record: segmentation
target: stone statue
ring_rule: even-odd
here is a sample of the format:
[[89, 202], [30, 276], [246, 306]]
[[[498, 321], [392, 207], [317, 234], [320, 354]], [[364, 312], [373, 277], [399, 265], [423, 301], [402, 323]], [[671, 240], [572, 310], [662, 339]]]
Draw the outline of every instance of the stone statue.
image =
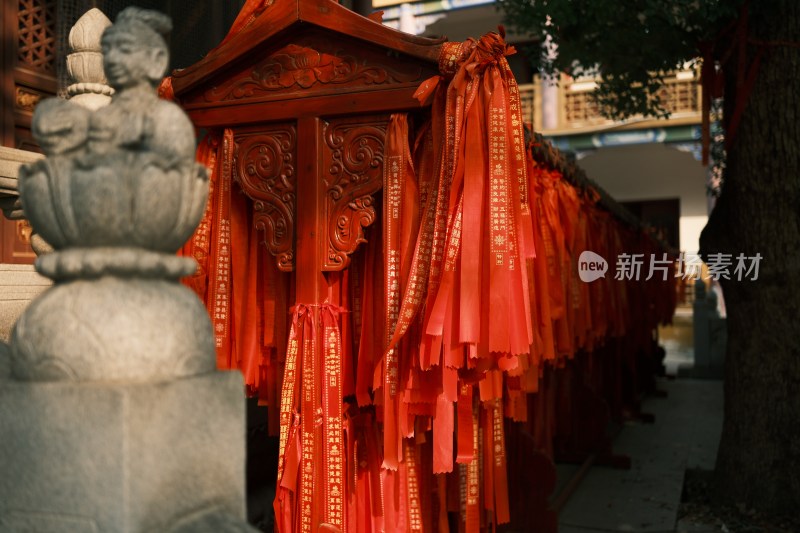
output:
[[171, 30], [171, 20], [158, 12], [129, 8], [120, 13], [115, 24], [104, 32], [102, 39], [103, 63], [108, 82], [116, 91], [111, 103], [103, 112], [92, 114], [90, 134], [90, 147], [95, 152], [104, 152], [115, 147], [146, 151], [161, 158], [160, 165], [167, 167], [182, 161], [193, 160], [195, 147], [193, 127], [181, 109], [173, 103], [158, 98], [154, 90], [162, 79], [168, 65], [168, 51], [163, 35]]
[[[36, 269], [56, 282], [28, 306], [14, 327], [10, 345], [0, 344], [0, 531], [74, 531], [122, 533], [169, 532], [254, 532], [245, 519], [245, 407], [241, 374], [217, 371], [211, 323], [201, 300], [177, 280], [195, 270], [195, 260], [174, 255], [199, 223], [208, 197], [208, 179], [205, 169], [194, 161], [194, 128], [176, 104], [157, 99], [154, 87], [168, 66], [167, 49], [163, 34], [171, 28], [170, 20], [160, 13], [129, 7], [109, 27], [96, 12], [90, 19], [104, 23], [101, 44], [106, 75], [113, 92], [110, 103], [100, 107], [103, 94], [99, 75], [74, 90], [93, 101], [92, 107], [54, 99], [38, 104], [31, 129], [48, 157], [21, 168], [18, 183], [22, 207], [33, 228], [51, 244], [55, 251], [37, 258]], [[89, 47], [96, 35], [86, 25], [73, 39]], [[98, 59], [88, 49], [87, 63]]]
[[[66, 100], [50, 99], [38, 104], [31, 130], [48, 157], [20, 169], [19, 186], [23, 209], [33, 227], [56, 251], [37, 259], [37, 269], [58, 284], [32, 304], [16, 325], [11, 344], [12, 377], [27, 380], [126, 378], [197, 374], [214, 369], [213, 338], [204, 308], [193, 294], [175, 281], [196, 269], [194, 260], [173, 255], [193, 232], [205, 208], [208, 190], [206, 170], [194, 161], [194, 126], [176, 104], [158, 98], [154, 89], [168, 67], [168, 49], [163, 35], [171, 29], [171, 19], [160, 13], [129, 6], [102, 33], [103, 63], [109, 85], [115, 90], [109, 105], [92, 110]], [[142, 333], [122, 339], [117, 329], [131, 329], [130, 315], [149, 319], [137, 326]]]

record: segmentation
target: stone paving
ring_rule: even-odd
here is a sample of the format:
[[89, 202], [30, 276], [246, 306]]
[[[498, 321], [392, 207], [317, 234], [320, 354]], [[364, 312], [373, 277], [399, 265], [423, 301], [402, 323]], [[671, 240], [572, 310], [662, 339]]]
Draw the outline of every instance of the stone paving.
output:
[[559, 515], [559, 533], [585, 533], [611, 531], [654, 533], [690, 532], [699, 533], [719, 531], [711, 526], [687, 523], [678, 519], [685, 469], [690, 468], [713, 469], [722, 424], [723, 404], [722, 381], [679, 379], [660, 381], [659, 388], [669, 394], [663, 398], [649, 398], [644, 402], [643, 411], [655, 415], [655, 424], [629, 424], [624, 427], [614, 443], [614, 453], [630, 455], [633, 467], [628, 471], [596, 466], [592, 467]]

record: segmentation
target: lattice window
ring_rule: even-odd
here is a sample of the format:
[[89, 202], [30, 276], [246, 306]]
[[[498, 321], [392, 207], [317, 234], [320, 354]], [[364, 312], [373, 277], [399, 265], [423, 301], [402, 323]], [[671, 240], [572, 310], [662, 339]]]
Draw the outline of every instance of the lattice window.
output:
[[56, 23], [55, 16], [57, 4], [57, 0], [18, 0], [19, 43], [18, 52], [18, 58], [21, 64], [39, 71], [50, 73], [55, 71], [56, 44], [55, 35], [55, 29]]

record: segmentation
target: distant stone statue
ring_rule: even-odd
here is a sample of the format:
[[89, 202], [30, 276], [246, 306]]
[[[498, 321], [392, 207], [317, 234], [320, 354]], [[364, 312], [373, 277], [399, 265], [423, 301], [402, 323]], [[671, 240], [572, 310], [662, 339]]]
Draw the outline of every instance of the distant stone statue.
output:
[[[20, 169], [19, 188], [24, 210], [32, 226], [56, 251], [37, 259], [37, 270], [58, 282], [92, 279], [92, 283], [61, 283], [37, 300], [20, 319], [12, 338], [12, 375], [19, 379], [74, 379], [150, 377], [157, 375], [186, 375], [214, 369], [213, 338], [205, 309], [194, 295], [176, 282], [196, 269], [194, 260], [173, 255], [192, 233], [204, 212], [208, 191], [206, 169], [194, 161], [194, 126], [176, 104], [157, 98], [155, 88], [167, 69], [169, 58], [164, 34], [171, 29], [171, 20], [161, 13], [129, 6], [102, 33], [101, 43], [105, 76], [114, 93], [109, 104], [96, 110], [61, 99], [44, 100], [35, 111], [31, 131], [48, 157]], [[131, 334], [121, 342], [118, 328], [144, 331], [142, 335]], [[135, 315], [141, 324], [131, 323], [125, 313]], [[95, 332], [82, 337], [75, 332]]]

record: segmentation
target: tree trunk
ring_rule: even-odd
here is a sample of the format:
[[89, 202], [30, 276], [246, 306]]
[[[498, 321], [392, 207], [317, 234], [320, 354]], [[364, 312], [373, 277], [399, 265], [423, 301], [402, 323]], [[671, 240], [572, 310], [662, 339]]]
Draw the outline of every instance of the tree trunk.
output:
[[[800, 3], [795, 0], [753, 0], [748, 25], [747, 66], [751, 65], [761, 44], [763, 55], [753, 90], [748, 99], [738, 130], [728, 153], [722, 195], [701, 237], [701, 251], [706, 261], [710, 253], [732, 253], [734, 266], [737, 254], [762, 257], [757, 281], [721, 280], [728, 313], [728, 346], [725, 375], [725, 417], [716, 466], [716, 495], [719, 503], [741, 503], [765, 512], [784, 514], [795, 513], [800, 502], [800, 243], [800, 47]], [[730, 121], [736, 97], [737, 62], [735, 53], [726, 66], [726, 122]]]

